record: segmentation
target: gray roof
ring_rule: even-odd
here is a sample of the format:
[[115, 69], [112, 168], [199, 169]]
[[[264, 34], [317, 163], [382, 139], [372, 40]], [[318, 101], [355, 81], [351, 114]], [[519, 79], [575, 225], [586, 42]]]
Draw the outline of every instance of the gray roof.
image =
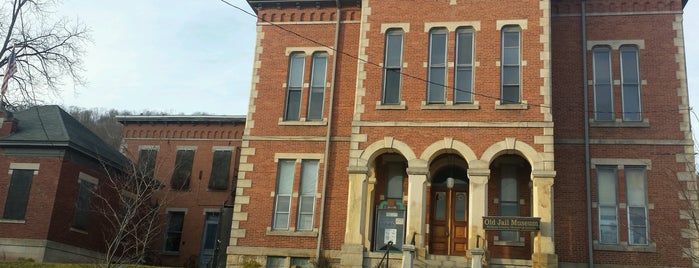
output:
[[45, 148], [55, 148], [66, 147], [77, 151], [95, 160], [99, 161], [104, 160], [109, 161], [111, 165], [122, 165], [128, 162], [127, 158], [113, 147], [109, 145], [86, 127], [58, 106], [53, 105], [35, 107], [13, 113], [14, 117], [18, 122], [15, 132], [5, 137], [0, 137], [0, 146], [4, 147]]

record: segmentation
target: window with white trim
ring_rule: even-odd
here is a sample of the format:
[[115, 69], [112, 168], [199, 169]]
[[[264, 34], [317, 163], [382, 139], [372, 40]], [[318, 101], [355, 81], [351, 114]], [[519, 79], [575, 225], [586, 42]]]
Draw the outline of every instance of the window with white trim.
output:
[[613, 88], [611, 66], [611, 49], [606, 46], [598, 46], [593, 48], [593, 74], [594, 96], [594, 116], [596, 121], [614, 121], [613, 93]]
[[[501, 165], [500, 186], [499, 209], [499, 216], [520, 216], [519, 209], [519, 194], [517, 175], [517, 166], [513, 165]], [[517, 231], [500, 231], [498, 241], [506, 241], [519, 242], [519, 236]]]
[[291, 210], [293, 187], [296, 159], [280, 159], [278, 162], [277, 181], [275, 193], [275, 205], [272, 230], [288, 230], [289, 226]]
[[7, 193], [3, 217], [3, 219], [12, 220], [24, 220], [29, 199], [32, 180], [35, 174], [36, 170], [26, 169], [11, 169], [9, 188]]
[[456, 32], [456, 43], [455, 56], [456, 60], [455, 64], [454, 87], [454, 103], [473, 103], [473, 76], [474, 54], [473, 48], [474, 36], [474, 32], [472, 28], [458, 28]]
[[617, 170], [617, 166], [597, 166], [598, 207], [599, 235], [599, 244], [617, 244], [619, 240], [618, 230], [619, 226], [618, 215], [618, 207]]
[[506, 26], [502, 28], [502, 40], [501, 44], [502, 48], [501, 55], [501, 104], [517, 104], [521, 103], [521, 41], [521, 30], [519, 26]]
[[[317, 159], [279, 159], [278, 164], [276, 188], [274, 194], [274, 211], [272, 227], [271, 229], [277, 231], [287, 231], [291, 229], [304, 232], [313, 231], [314, 225], [318, 179], [319, 165], [320, 161]], [[292, 207], [295, 197], [297, 207], [295, 212], [296, 225], [292, 228], [293, 211]], [[299, 179], [297, 183], [296, 165], [298, 161], [301, 165]]]
[[427, 104], [433, 104], [438, 103], [443, 104], [446, 100], [446, 93], [447, 59], [447, 53], [448, 33], [446, 28], [437, 28], [430, 31], [429, 50], [428, 72], [427, 93]]
[[403, 60], [403, 39], [404, 33], [402, 29], [390, 29], [386, 32], [385, 47], [385, 52], [383, 80], [383, 88], [381, 104], [401, 104], [401, 87]]
[[305, 63], [305, 53], [296, 53], [290, 54], [289, 65], [289, 69], [286, 92], [286, 99], [284, 116], [284, 120], [296, 121], [300, 119], [302, 88], [303, 90], [303, 82]]
[[324, 95], [326, 86], [327, 74], [328, 54], [324, 52], [318, 52], [313, 54], [312, 60], [309, 96], [306, 120], [323, 120]]
[[166, 235], [164, 243], [164, 252], [180, 252], [180, 245], [182, 237], [182, 233], [184, 221], [185, 211], [168, 211], [167, 220]]
[[641, 82], [639, 73], [638, 50], [636, 46], [625, 45], [620, 47], [621, 86], [622, 100], [622, 121], [642, 121], [641, 97], [640, 86]]
[[314, 224], [314, 217], [317, 188], [318, 170], [319, 160], [303, 160], [301, 168], [301, 180], [298, 204], [298, 219], [296, 229], [298, 231], [312, 231]]
[[[648, 197], [647, 190], [646, 166], [626, 165], [622, 166], [610, 165], [597, 165], [597, 185], [598, 232], [599, 244], [612, 245], [617, 245], [622, 243], [622, 234], [620, 230], [620, 226], [626, 226], [626, 243], [630, 246], [644, 246], [649, 245]], [[620, 210], [625, 211], [626, 217], [626, 223], [624, 224], [619, 216]], [[623, 184], [625, 191], [621, 192], [619, 188], [619, 184]], [[622, 168], [622, 172], [619, 172], [619, 168]]]

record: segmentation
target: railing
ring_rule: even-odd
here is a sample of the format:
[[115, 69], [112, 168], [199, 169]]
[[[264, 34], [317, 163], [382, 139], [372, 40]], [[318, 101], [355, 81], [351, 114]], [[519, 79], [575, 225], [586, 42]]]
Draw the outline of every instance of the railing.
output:
[[389, 241], [385, 246], [381, 248], [386, 250], [378, 265], [377, 264], [377, 268], [381, 268], [384, 261], [385, 259], [386, 261], [385, 268], [388, 268], [389, 266], [389, 258], [388, 256], [391, 250], [391, 249], [395, 248], [391, 245], [393, 245], [393, 241]]

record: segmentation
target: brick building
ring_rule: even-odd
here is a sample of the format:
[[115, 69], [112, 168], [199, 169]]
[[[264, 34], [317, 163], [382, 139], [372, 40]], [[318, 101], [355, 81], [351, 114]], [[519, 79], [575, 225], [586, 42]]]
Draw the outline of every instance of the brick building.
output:
[[13, 113], [4, 112], [1, 117], [0, 138], [0, 220], [0, 258], [10, 260], [20, 258], [31, 259], [38, 262], [98, 262], [105, 251], [105, 219], [98, 209], [101, 200], [93, 196], [95, 192], [106, 198], [109, 192], [108, 180], [105, 170], [110, 169], [120, 170], [129, 161], [123, 155], [102, 140], [63, 110], [57, 106], [39, 106]]
[[[690, 257], [699, 251], [688, 212], [696, 185], [684, 56], [682, 19], [685, 0], [521, 0], [517, 1], [467, 0], [402, 1], [394, 0], [317, 0], [311, 1], [247, 0], [258, 16], [256, 51], [247, 125], [243, 136], [240, 168], [227, 263], [234, 268], [253, 261], [271, 267], [305, 266], [320, 255], [342, 267], [373, 267], [381, 260], [387, 242], [394, 242], [410, 259], [397, 252], [389, 254], [390, 261], [424, 267], [468, 266], [472, 257], [484, 251], [489, 265], [546, 267], [607, 266], [694, 266]], [[506, 219], [539, 220], [538, 231], [493, 230], [482, 221], [485, 216]]]
[[160, 200], [164, 200], [161, 206], [166, 216], [163, 233], [155, 243], [155, 249], [162, 265], [207, 267], [212, 263], [218, 247], [226, 248], [226, 239], [223, 245], [219, 244], [217, 234], [227, 238], [230, 227], [230, 211], [224, 207], [233, 203], [241, 139], [245, 123], [245, 116], [117, 116], [118, 121], [124, 125], [122, 152], [141, 166], [152, 168], [154, 177], [166, 185]]

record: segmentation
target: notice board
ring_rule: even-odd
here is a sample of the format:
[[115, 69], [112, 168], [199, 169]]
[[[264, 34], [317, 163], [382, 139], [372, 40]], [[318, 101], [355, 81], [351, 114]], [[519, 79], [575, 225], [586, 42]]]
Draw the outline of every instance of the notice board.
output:
[[405, 210], [389, 209], [377, 209], [374, 237], [374, 251], [386, 251], [380, 248], [384, 247], [390, 241], [392, 241], [395, 248], [393, 251], [400, 251], [404, 243], [405, 235]]

